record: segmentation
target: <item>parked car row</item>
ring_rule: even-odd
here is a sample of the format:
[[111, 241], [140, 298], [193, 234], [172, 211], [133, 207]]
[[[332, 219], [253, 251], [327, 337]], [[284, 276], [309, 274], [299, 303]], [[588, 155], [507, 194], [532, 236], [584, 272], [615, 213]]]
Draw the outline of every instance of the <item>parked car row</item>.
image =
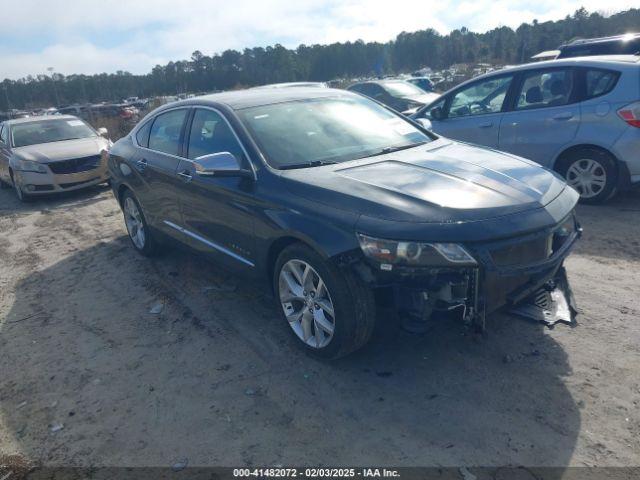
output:
[[578, 198], [595, 203], [640, 180], [638, 149], [640, 134], [640, 76], [637, 56], [561, 60], [525, 65], [483, 75], [427, 101], [413, 84], [393, 79], [355, 84], [347, 92], [320, 85], [281, 85], [188, 98], [156, 108], [114, 145], [82, 120], [68, 115], [9, 120], [0, 124], [0, 181], [13, 186], [21, 200], [40, 193], [78, 188], [109, 180], [134, 250], [151, 257], [171, 243], [183, 244], [256, 283], [275, 298], [283, 320], [297, 342], [309, 352], [327, 358], [341, 357], [365, 345], [374, 329], [377, 305], [391, 304], [407, 329], [419, 331], [439, 312], [456, 312], [469, 327], [483, 330], [487, 314], [502, 308], [549, 325], [574, 322], [576, 310], [563, 264], [582, 232], [574, 212]]

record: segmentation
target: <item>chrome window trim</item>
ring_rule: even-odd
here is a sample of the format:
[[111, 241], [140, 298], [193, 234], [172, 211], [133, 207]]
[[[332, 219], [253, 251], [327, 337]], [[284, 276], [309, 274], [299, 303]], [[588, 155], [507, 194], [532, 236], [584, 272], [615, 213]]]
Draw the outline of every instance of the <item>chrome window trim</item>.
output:
[[255, 264], [249, 260], [222, 246], [209, 240], [174, 223], [164, 219], [164, 223], [169, 226], [188, 236], [197, 240], [245, 264], [251, 267], [255, 267]]
[[130, 134], [133, 144], [138, 148], [159, 154], [165, 155], [174, 158], [187, 161], [193, 164], [193, 160], [186, 157], [171, 154], [159, 151], [142, 146], [137, 141], [136, 135], [140, 128], [148, 122], [154, 122], [159, 115], [172, 111], [180, 109], [205, 109], [213, 111], [219, 115], [225, 122], [233, 134], [236, 140], [240, 146], [252, 171], [254, 180], [257, 179], [256, 171], [252, 161], [243, 143], [237, 134], [235, 130], [223, 113], [218, 109], [214, 107], [203, 105], [182, 105], [163, 110], [152, 116], [146, 122], [140, 122]]

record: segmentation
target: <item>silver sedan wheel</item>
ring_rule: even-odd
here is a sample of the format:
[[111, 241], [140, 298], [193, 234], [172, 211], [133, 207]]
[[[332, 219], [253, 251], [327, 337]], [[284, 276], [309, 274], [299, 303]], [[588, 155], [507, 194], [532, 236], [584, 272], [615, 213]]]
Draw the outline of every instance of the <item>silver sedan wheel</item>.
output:
[[597, 161], [590, 159], [579, 159], [570, 165], [567, 171], [566, 177], [567, 183], [576, 189], [580, 194], [582, 198], [591, 198], [596, 196], [605, 188], [607, 181], [607, 176], [604, 167]]
[[316, 271], [307, 263], [301, 260], [293, 259], [283, 265], [279, 275], [279, 295], [283, 310], [290, 326], [298, 337], [307, 345], [314, 348], [323, 348], [329, 344], [335, 331], [335, 319], [334, 308], [330, 294], [323, 280]]
[[127, 230], [131, 239], [136, 247], [141, 250], [144, 248], [146, 239], [145, 235], [144, 226], [140, 212], [135, 202], [131, 197], [126, 197], [124, 205], [124, 214]]
[[12, 183], [17, 196], [20, 201], [22, 201], [24, 198], [24, 194], [21, 188], [16, 181], [15, 178], [12, 177]]

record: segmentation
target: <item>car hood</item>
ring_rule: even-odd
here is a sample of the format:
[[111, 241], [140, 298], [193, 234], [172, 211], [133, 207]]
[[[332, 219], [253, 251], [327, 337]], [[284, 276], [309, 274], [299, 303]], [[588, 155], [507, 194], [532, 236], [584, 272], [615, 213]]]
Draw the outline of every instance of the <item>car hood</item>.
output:
[[425, 105], [431, 103], [440, 97], [440, 94], [434, 93], [424, 93], [424, 94], [407, 97], [403, 97], [407, 100]]
[[454, 223], [484, 220], [544, 207], [568, 187], [560, 177], [530, 161], [492, 150], [473, 146], [441, 138], [426, 145], [381, 156], [334, 165], [303, 169], [282, 171], [282, 177], [290, 192], [319, 204], [325, 204], [338, 209], [353, 211], [363, 216], [399, 222]]
[[109, 147], [109, 141], [102, 137], [90, 137], [88, 138], [78, 139], [19, 147], [14, 149], [14, 154], [25, 160], [47, 163], [58, 161], [97, 155]]

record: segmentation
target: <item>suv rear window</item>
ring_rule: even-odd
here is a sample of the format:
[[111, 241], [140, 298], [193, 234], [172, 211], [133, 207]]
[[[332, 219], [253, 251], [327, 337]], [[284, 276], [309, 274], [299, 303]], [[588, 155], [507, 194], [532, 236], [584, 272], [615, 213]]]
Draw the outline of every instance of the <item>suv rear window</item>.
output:
[[586, 93], [585, 98], [588, 99], [607, 94], [614, 88], [620, 75], [619, 72], [607, 70], [595, 69], [588, 69], [586, 72]]
[[640, 38], [636, 38], [626, 41], [617, 40], [570, 45], [562, 47], [558, 58], [564, 58], [584, 56], [605, 55], [632, 55], [640, 53]]

